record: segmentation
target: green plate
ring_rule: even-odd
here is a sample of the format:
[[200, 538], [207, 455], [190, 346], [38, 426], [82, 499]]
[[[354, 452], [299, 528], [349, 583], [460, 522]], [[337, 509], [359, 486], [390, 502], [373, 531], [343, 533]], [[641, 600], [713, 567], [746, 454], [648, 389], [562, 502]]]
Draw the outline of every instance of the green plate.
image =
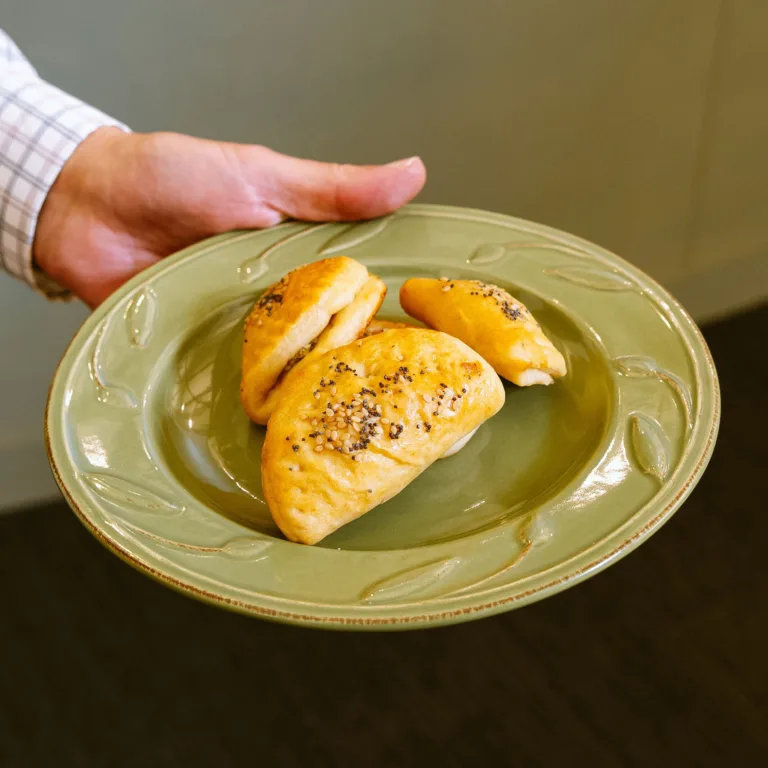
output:
[[[712, 359], [696, 325], [670, 295], [636, 268], [592, 244], [546, 227], [493, 213], [415, 204], [387, 218], [353, 225], [288, 223], [266, 231], [231, 233], [194, 246], [145, 271], [117, 292], [84, 323], [62, 360], [51, 388], [46, 419], [48, 454], [59, 486], [79, 518], [113, 552], [165, 584], [212, 603], [264, 618], [324, 627], [371, 628], [423, 627], [462, 621], [518, 607], [576, 584], [632, 550], [668, 519], [695, 485], [711, 455], [719, 421], [719, 391]], [[259, 291], [299, 264], [340, 252], [358, 259], [387, 282], [389, 291], [381, 316], [402, 318], [397, 296], [401, 283], [412, 275], [476, 278], [502, 285], [530, 308], [567, 359], [569, 375], [551, 387], [507, 388], [506, 405], [457, 456], [437, 462], [400, 495], [312, 547], [287, 542], [279, 533], [262, 498], [259, 463], [264, 430], [250, 423], [238, 403], [242, 323]]]

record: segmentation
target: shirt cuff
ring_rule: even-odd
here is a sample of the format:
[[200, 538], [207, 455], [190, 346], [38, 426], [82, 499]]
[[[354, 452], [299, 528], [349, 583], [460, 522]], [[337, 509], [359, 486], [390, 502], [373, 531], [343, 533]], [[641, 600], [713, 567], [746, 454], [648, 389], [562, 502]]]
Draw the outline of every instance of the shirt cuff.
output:
[[129, 131], [126, 126], [55, 87], [35, 77], [33, 73], [21, 68], [12, 68], [10, 72], [4, 72], [0, 82], [0, 258], [5, 269], [50, 299], [69, 299], [69, 293], [34, 266], [32, 255], [33, 240], [39, 215], [47, 195], [64, 165], [82, 141], [101, 126], [113, 126]]

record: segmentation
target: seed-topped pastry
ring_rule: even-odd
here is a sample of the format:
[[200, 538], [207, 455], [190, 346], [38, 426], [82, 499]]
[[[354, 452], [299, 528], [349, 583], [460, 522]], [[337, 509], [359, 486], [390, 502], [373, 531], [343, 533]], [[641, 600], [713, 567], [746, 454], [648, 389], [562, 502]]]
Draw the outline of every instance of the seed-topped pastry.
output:
[[462, 340], [486, 359], [500, 375], [519, 386], [538, 384], [547, 385], [566, 374], [566, 365], [563, 356], [545, 335], [538, 323], [524, 305], [499, 287], [477, 281], [440, 279], [415, 278], [405, 281], [400, 292], [400, 302], [406, 312], [430, 327], [450, 334]]
[[281, 395], [300, 366], [329, 350], [348, 343], [360, 337], [378, 310], [386, 293], [386, 285], [377, 277], [369, 274], [363, 265], [349, 258], [341, 256], [318, 261], [298, 268], [267, 289], [257, 301], [245, 324], [242, 360], [241, 398], [244, 409], [255, 423], [265, 424]]
[[276, 524], [290, 540], [311, 545], [397, 494], [436, 460], [496, 413], [504, 404], [504, 388], [490, 365], [461, 341], [442, 333], [424, 329], [397, 329], [367, 337], [314, 358], [301, 366], [272, 414], [262, 452], [261, 472], [264, 495]]

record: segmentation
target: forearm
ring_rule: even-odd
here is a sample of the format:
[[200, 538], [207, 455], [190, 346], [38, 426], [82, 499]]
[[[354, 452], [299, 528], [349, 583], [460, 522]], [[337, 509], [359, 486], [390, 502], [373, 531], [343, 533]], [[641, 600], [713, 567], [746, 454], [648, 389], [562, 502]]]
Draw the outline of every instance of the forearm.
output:
[[37, 290], [51, 297], [64, 297], [68, 293], [36, 268], [33, 259], [33, 244], [39, 216], [49, 191], [58, 177], [64, 165], [82, 141], [98, 128], [109, 124], [125, 128], [113, 119], [42, 80], [9, 37], [0, 29], [0, 266]]

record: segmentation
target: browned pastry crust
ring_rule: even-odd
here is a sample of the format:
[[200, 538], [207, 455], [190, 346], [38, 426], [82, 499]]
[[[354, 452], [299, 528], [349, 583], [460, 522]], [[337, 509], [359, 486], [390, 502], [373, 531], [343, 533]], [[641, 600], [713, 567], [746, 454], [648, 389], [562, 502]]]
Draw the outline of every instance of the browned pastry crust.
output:
[[379, 308], [386, 293], [386, 286], [377, 276], [369, 275], [364, 265], [342, 256], [317, 261], [294, 270], [264, 292], [256, 303], [245, 324], [242, 363], [241, 399], [244, 409], [254, 422], [264, 425], [299, 365], [328, 350], [359, 338]]
[[400, 322], [374, 318], [369, 324], [363, 335], [366, 337], [389, 330], [412, 328], [417, 327], [410, 324]]
[[430, 327], [450, 334], [462, 340], [486, 359], [500, 375], [518, 385], [547, 384], [566, 374], [566, 365], [563, 356], [545, 335], [538, 323], [524, 305], [499, 287], [477, 281], [416, 278], [405, 281], [400, 292], [400, 302], [406, 312]]
[[423, 471], [502, 407], [505, 388], [489, 364], [462, 342], [444, 333], [423, 329], [397, 329], [368, 337], [325, 353], [302, 365], [270, 417], [262, 453], [261, 471], [264, 494], [274, 520], [289, 540], [312, 544], [397, 494]]

